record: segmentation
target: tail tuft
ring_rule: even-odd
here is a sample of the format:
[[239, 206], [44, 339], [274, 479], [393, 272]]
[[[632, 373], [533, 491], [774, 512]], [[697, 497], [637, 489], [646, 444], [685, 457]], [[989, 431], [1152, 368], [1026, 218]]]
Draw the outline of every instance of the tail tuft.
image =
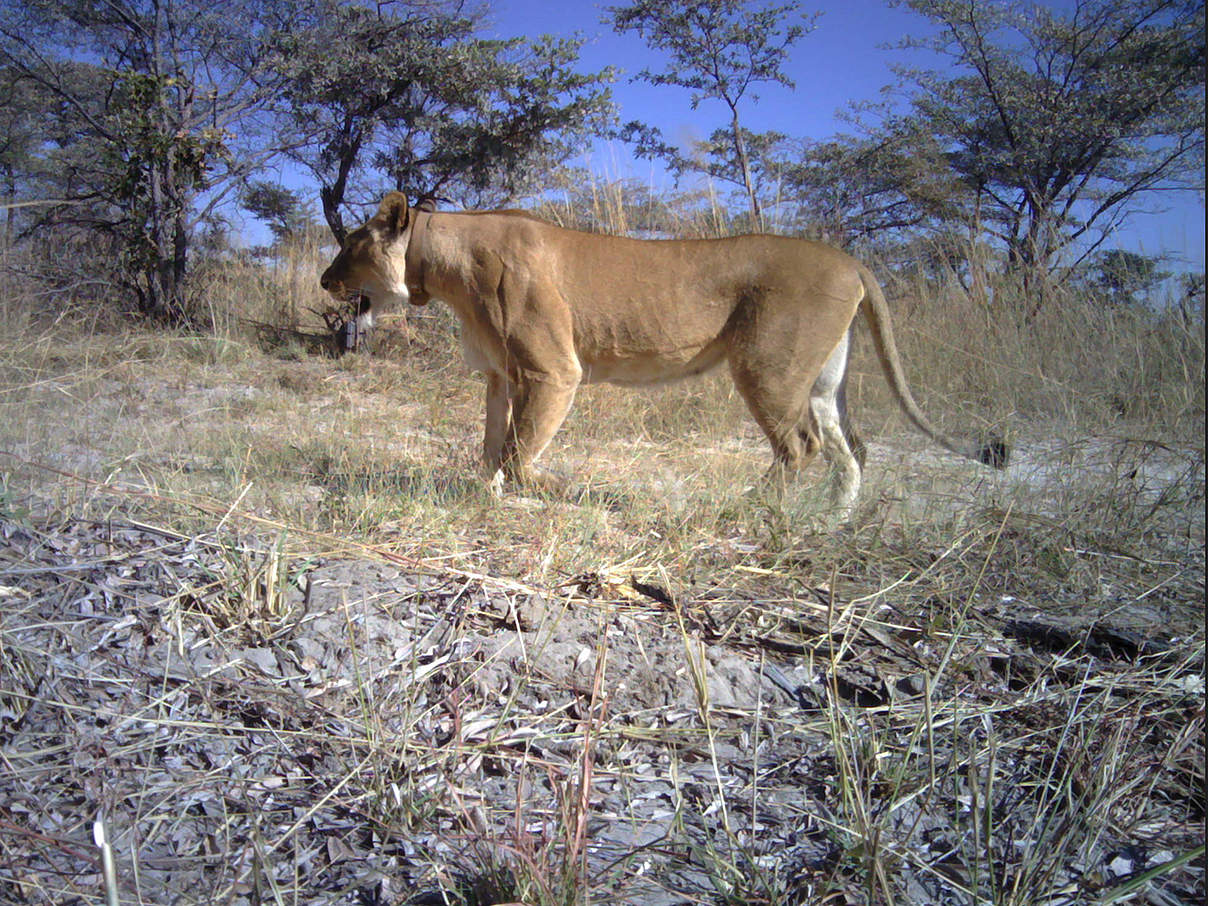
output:
[[991, 438], [980, 450], [977, 457], [982, 464], [998, 469], [1004, 469], [1008, 464], [1010, 453], [1010, 448], [1008, 444], [999, 438]]

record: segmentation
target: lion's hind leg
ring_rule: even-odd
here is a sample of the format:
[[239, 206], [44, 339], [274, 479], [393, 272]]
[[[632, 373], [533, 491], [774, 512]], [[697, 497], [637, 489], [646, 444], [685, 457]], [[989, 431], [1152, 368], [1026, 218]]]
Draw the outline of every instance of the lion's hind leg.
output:
[[847, 521], [854, 509], [861, 482], [864, 446], [854, 431], [848, 418], [846, 403], [847, 366], [850, 343], [850, 331], [831, 354], [813, 386], [810, 397], [811, 421], [820, 436], [822, 453], [832, 469], [831, 501], [836, 518]]
[[861, 467], [846, 438], [840, 413], [832, 398], [822, 400], [815, 398], [813, 409], [819, 428], [823, 455], [832, 470], [830, 496], [835, 517], [842, 521], [848, 520], [854, 510], [862, 479]]
[[858, 286], [841, 274], [833, 279], [816, 283], [808, 292], [764, 291], [739, 310], [731, 321], [730, 366], [736, 384], [771, 445], [775, 461], [769, 477], [793, 478], [810, 464], [819, 451], [839, 467], [840, 486], [835, 495], [844, 509], [850, 509], [859, 481], [859, 470], [844, 438], [838, 393], [845, 375], [850, 324], [859, 303]]
[[773, 463], [765, 476], [765, 482], [780, 490], [813, 460], [821, 448], [821, 440], [811, 421], [809, 399], [804, 389], [790, 381], [771, 380], [765, 375], [745, 369], [741, 360], [731, 359], [731, 368], [736, 386], [746, 402], [750, 411], [767, 438], [773, 452]]

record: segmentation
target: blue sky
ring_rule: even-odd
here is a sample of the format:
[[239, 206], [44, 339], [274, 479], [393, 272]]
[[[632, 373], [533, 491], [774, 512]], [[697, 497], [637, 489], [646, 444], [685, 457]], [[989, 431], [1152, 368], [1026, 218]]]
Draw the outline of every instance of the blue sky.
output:
[[[748, 102], [741, 112], [745, 127], [758, 131], [774, 129], [792, 136], [823, 140], [850, 128], [836, 116], [853, 102], [878, 99], [882, 87], [896, 81], [890, 66], [897, 61], [922, 67], [927, 61], [918, 52], [904, 53], [891, 47], [905, 34], [923, 35], [929, 24], [919, 15], [879, 0], [845, 0], [804, 6], [807, 11], [821, 11], [814, 30], [794, 46], [786, 70], [796, 84], [795, 92], [776, 86], [758, 86], [759, 102]], [[606, 3], [583, 0], [489, 0], [486, 34], [495, 37], [580, 34], [586, 40], [581, 52], [582, 69], [593, 72], [610, 65], [622, 71], [612, 89], [622, 121], [637, 119], [659, 126], [671, 139], [702, 138], [726, 121], [725, 110], [717, 103], [704, 102], [696, 111], [690, 109], [688, 91], [629, 81], [642, 67], [659, 68], [660, 61], [635, 34], [617, 35], [601, 21]], [[1120, 245], [1149, 255], [1172, 255], [1201, 270], [1204, 266], [1205, 216], [1204, 201], [1193, 193], [1179, 192], [1150, 204], [1167, 208], [1161, 213], [1136, 216], [1118, 238]], [[588, 161], [601, 178], [632, 176], [660, 183], [649, 162], [633, 162], [623, 145], [602, 143]]]

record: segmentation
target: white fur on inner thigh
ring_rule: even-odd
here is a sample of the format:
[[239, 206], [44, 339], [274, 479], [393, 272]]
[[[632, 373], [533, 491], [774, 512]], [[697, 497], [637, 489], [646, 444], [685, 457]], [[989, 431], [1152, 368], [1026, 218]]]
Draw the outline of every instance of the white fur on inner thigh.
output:
[[832, 493], [835, 506], [846, 515], [854, 507], [861, 481], [861, 469], [844, 436], [838, 404], [838, 394], [845, 378], [850, 332], [836, 347], [828, 359], [811, 392], [810, 405], [820, 436], [824, 456], [835, 472]]

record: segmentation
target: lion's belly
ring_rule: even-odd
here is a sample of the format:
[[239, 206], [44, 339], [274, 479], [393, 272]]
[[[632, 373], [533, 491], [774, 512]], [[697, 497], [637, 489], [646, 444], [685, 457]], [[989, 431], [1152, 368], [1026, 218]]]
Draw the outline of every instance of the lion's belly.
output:
[[625, 385], [645, 385], [677, 380], [701, 374], [718, 365], [725, 356], [725, 344], [720, 338], [702, 347], [689, 347], [672, 351], [623, 353], [604, 350], [593, 355], [580, 350], [580, 362], [583, 368], [583, 381], [588, 383], [607, 382]]
[[575, 350], [583, 370], [583, 381], [638, 385], [671, 381], [700, 374], [716, 366], [725, 357], [727, 325], [734, 306], [723, 298], [686, 294], [687, 302], [637, 294], [612, 302], [605, 312], [594, 310], [589, 306], [573, 306]]

